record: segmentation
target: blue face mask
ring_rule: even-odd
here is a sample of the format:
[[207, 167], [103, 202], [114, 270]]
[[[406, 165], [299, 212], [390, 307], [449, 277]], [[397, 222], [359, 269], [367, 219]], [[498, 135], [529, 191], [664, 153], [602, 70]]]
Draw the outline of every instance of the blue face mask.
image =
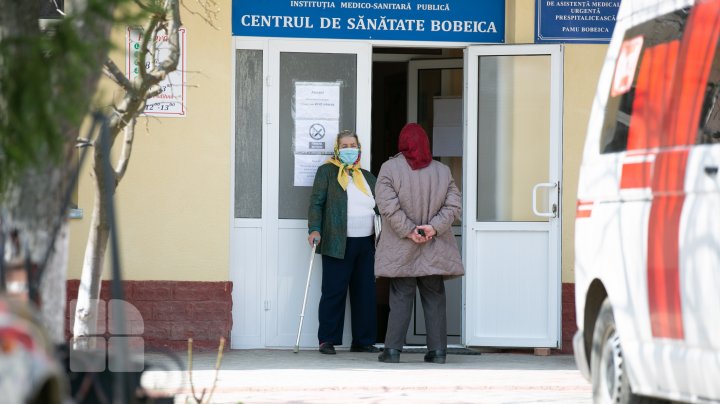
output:
[[338, 151], [338, 156], [341, 162], [347, 165], [352, 165], [357, 160], [359, 153], [359, 148], [345, 148]]

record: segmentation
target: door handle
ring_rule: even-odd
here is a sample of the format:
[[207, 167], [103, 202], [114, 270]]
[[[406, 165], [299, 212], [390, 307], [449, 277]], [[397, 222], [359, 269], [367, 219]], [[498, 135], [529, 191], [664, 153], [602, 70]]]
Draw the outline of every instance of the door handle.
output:
[[704, 169], [705, 173], [710, 176], [714, 176], [717, 175], [718, 171], [718, 166], [705, 166]]
[[537, 210], [537, 194], [539, 189], [542, 188], [554, 189], [558, 187], [558, 182], [552, 183], [540, 183], [536, 184], [533, 188], [532, 195], [532, 205], [533, 213], [537, 216], [544, 217], [553, 218], [557, 217], [558, 211], [556, 202], [551, 205], [551, 212], [541, 212]]

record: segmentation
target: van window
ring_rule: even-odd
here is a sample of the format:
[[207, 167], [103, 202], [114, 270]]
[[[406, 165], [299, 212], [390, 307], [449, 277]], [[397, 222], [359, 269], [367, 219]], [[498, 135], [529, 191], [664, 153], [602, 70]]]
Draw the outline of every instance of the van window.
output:
[[[665, 111], [659, 110], [667, 104], [660, 102], [644, 102], [669, 95], [669, 89], [676, 64], [679, 42], [686, 24], [690, 8], [670, 13], [641, 24], [625, 32], [623, 44], [641, 44], [639, 49], [632, 51], [633, 58], [618, 57], [610, 93], [608, 99], [599, 146], [601, 153], [613, 153], [635, 148], [645, 149], [655, 146], [657, 140], [660, 121], [657, 117], [663, 115]], [[620, 73], [632, 78], [632, 84], [617, 91], [616, 82]], [[630, 137], [631, 117], [639, 121], [633, 123], [634, 134]], [[642, 111], [637, 111], [633, 117], [633, 108], [642, 108]], [[630, 67], [631, 71], [622, 71]]]
[[697, 144], [709, 144], [720, 143], [720, 48], [720, 41], [716, 48], [713, 61], [710, 69], [699, 126]]

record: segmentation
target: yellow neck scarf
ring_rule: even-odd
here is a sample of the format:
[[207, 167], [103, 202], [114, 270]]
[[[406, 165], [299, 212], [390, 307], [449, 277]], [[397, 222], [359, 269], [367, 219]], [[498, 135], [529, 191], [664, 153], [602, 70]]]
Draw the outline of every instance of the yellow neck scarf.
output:
[[365, 181], [363, 179], [363, 175], [360, 169], [360, 163], [358, 162], [352, 165], [345, 165], [336, 158], [332, 157], [326, 161], [339, 167], [337, 178], [338, 182], [343, 189], [346, 190], [349, 183], [349, 175], [345, 168], [353, 174], [351, 176], [356, 187], [366, 195], [371, 196], [365, 185]]

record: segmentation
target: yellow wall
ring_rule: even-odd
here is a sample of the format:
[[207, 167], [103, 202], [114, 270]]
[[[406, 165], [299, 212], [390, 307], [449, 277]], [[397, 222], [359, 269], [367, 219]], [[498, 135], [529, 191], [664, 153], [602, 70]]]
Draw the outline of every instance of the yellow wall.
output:
[[[550, 106], [546, 104], [550, 96], [550, 82], [541, 82], [550, 76], [550, 57], [518, 56], [511, 59], [512, 67], [513, 93], [511, 102], [506, 105], [510, 114], [509, 132], [512, 151], [511, 185], [509, 201], [512, 207], [508, 218], [515, 221], [544, 221], [548, 220], [534, 215], [532, 204], [532, 190], [535, 184], [547, 182], [547, 168], [549, 164], [549, 154], [537, 152], [549, 149], [549, 130], [550, 122]], [[538, 197], [538, 210], [549, 211], [547, 204], [540, 202], [545, 194], [543, 189]]]
[[[181, 9], [182, 19], [187, 31], [187, 116], [183, 118], [142, 118], [138, 121], [133, 151], [128, 170], [117, 191], [121, 258], [124, 278], [132, 280], [168, 280], [215, 281], [228, 279], [229, 256], [230, 178], [230, 109], [232, 85], [232, 46], [230, 4], [223, 2], [221, 12], [213, 28], [197, 16]], [[88, 157], [79, 187], [79, 206], [84, 212], [84, 218], [71, 221], [71, 241], [68, 279], [76, 279], [80, 276], [93, 202], [93, 191], [89, 171], [92, 161]], [[122, 69], [125, 64], [125, 32], [122, 26], [114, 34], [113, 40], [120, 48], [111, 56]], [[102, 94], [112, 94], [112, 87], [106, 81], [102, 87]], [[106, 261], [104, 279], [108, 279], [108, 266]]]
[[506, 0], [506, 43], [511, 44], [525, 44], [534, 42], [534, 32], [535, 0]]
[[562, 282], [574, 282], [574, 229], [578, 176], [582, 153], [591, 107], [604, 57], [607, 51], [607, 45], [566, 45], [564, 57], [563, 155], [562, 224]]

